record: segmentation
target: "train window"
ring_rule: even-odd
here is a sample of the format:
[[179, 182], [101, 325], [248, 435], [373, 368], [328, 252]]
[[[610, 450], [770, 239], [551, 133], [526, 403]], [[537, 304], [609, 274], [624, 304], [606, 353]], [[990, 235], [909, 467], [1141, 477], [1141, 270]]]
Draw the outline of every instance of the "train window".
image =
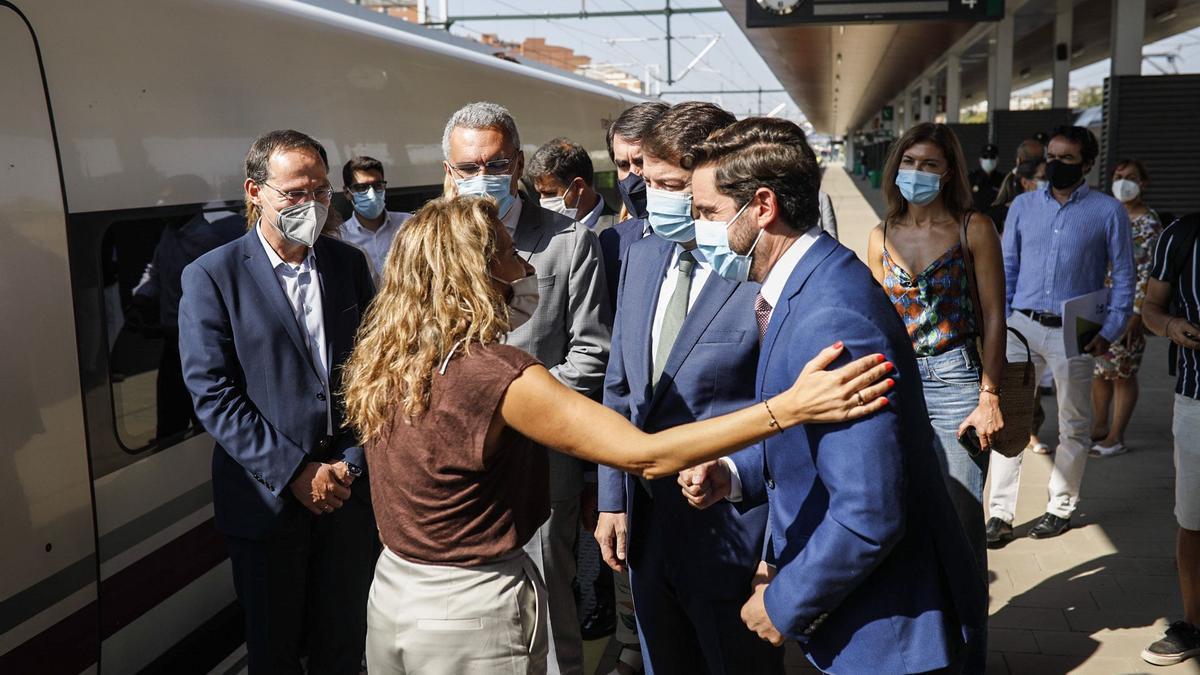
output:
[[200, 432], [189, 394], [184, 384], [179, 355], [178, 311], [183, 268], [202, 254], [241, 235], [245, 231], [242, 217], [226, 211], [114, 222], [106, 231], [100, 244], [101, 258], [102, 300], [107, 338], [109, 380], [117, 441], [126, 452], [160, 450]]

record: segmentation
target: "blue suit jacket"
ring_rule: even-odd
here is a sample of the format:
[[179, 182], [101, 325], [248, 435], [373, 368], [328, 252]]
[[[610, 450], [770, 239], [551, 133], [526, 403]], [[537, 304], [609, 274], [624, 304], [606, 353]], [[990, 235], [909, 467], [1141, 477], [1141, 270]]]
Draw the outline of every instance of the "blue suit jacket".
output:
[[[605, 381], [604, 404], [622, 414], [643, 430], [651, 432], [741, 409], [754, 401], [753, 377], [758, 355], [758, 339], [753, 307], [758, 284], [738, 284], [711, 273], [685, 320], [657, 386], [652, 388], [651, 329], [661, 286], [676, 245], [655, 235], [631, 243], [621, 270], [612, 346]], [[678, 574], [694, 575], [692, 588], [710, 588], [717, 597], [743, 598], [749, 591], [749, 581], [759, 559], [766, 518], [766, 508], [751, 509], [743, 513], [724, 501], [702, 512], [687, 505], [673, 476], [651, 482], [652, 504], [630, 475], [608, 467], [599, 467], [599, 510], [627, 513], [629, 520], [629, 559], [635, 570], [645, 547], [654, 546], [681, 556]], [[652, 506], [657, 523], [671, 522], [671, 528], [646, 528]], [[746, 464], [761, 462], [761, 450], [744, 451]], [[744, 574], [731, 573], [731, 567], [743, 570]]]
[[[200, 257], [184, 269], [180, 317], [180, 353], [184, 379], [194, 401], [197, 418], [216, 441], [213, 460], [215, 527], [227, 535], [253, 539], [267, 538], [281, 518], [303, 509], [287, 488], [294, 475], [306, 462], [344, 460], [366, 469], [365, 455], [354, 436], [342, 428], [341, 367], [351, 351], [360, 320], [375, 292], [369, 269], [361, 250], [323, 235], [315, 244], [316, 265], [322, 288], [330, 391], [334, 392], [333, 418], [334, 440], [326, 447], [317, 447], [327, 430], [326, 398], [303, 335], [255, 230]], [[366, 477], [355, 481], [351, 499], [370, 499]]]
[[645, 220], [638, 218], [630, 218], [600, 232], [598, 236], [607, 278], [611, 301], [615, 313], [618, 291], [618, 285], [622, 264], [631, 245], [644, 238]]
[[822, 234], [792, 272], [764, 337], [757, 376], [757, 392], [764, 399], [790, 388], [807, 361], [836, 340], [845, 341], [846, 353], [838, 364], [879, 351], [895, 365], [896, 386], [886, 410], [855, 422], [794, 427], [765, 441], [765, 464], [760, 471], [738, 462], [746, 500], [769, 500], [770, 514], [765, 559], [779, 568], [764, 597], [768, 613], [778, 630], [801, 644], [813, 664], [836, 673], [913, 673], [945, 667], [981, 627], [970, 625], [981, 614], [986, 592], [948, 497], [936, 457], [915, 359], [904, 325], [865, 265], [828, 235]]

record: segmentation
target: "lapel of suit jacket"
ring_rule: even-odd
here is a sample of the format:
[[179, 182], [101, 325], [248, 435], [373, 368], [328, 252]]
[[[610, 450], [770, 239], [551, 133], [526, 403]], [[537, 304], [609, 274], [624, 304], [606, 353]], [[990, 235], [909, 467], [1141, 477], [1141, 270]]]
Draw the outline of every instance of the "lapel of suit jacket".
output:
[[652, 381], [654, 348], [652, 330], [662, 284], [668, 272], [675, 244], [664, 239], [654, 237], [654, 251], [646, 250], [649, 258], [644, 264], [631, 265], [626, 281], [626, 293], [631, 288], [635, 288], [644, 294], [645, 302], [642, 308], [641, 321], [637, 322], [638, 331], [634, 337], [638, 349], [636, 361], [640, 375], [648, 385]]
[[544, 239], [549, 236], [549, 229], [543, 226], [541, 214], [542, 209], [538, 204], [526, 199], [521, 194], [522, 208], [513, 236], [514, 246], [518, 252], [526, 254], [524, 259], [532, 264], [532, 259], [540, 250]]
[[793, 308], [793, 299], [803, 288], [808, 279], [819, 265], [837, 248], [837, 241], [822, 233], [801, 258], [791, 273], [782, 293], [777, 307], [773, 310], [769, 325], [761, 346], [756, 381], [756, 391], [762, 396], [765, 376], [774, 346], [782, 325], [786, 322]]
[[654, 392], [650, 410], [659, 402], [667, 388], [665, 383], [673, 380], [684, 362], [704, 332], [738, 287], [738, 283], [723, 279], [713, 270], [709, 275], [694, 304], [686, 315]]
[[317, 272], [321, 283], [323, 315], [325, 329], [326, 347], [325, 358], [330, 387], [334, 387], [333, 370], [332, 365], [336, 351], [346, 338], [341, 331], [341, 315], [346, 306], [342, 291], [345, 282], [351, 280], [345, 276], [350, 270], [335, 270], [334, 255], [324, 236], [320, 236], [314, 244]]
[[263, 296], [295, 347], [303, 356], [314, 376], [317, 376], [307, 344], [306, 339], [301, 333], [300, 326], [286, 297], [269, 259], [259, 239], [256, 225], [242, 239], [244, 261]]

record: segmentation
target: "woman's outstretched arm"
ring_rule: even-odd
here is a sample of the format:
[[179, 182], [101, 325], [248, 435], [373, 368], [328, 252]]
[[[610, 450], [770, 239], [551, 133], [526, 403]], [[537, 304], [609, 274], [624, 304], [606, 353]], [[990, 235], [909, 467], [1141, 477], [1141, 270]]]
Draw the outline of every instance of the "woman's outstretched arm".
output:
[[[831, 372], [824, 370], [842, 353], [841, 343], [825, 349], [809, 362], [791, 389], [768, 400], [729, 414], [672, 428], [653, 434], [644, 433], [617, 413], [565, 388], [541, 366], [531, 366], [511, 383], [497, 412], [502, 423], [540, 443], [570, 455], [652, 478], [670, 475], [688, 467], [731, 453], [797, 424], [846, 421], [874, 413], [888, 404], [884, 395], [893, 385], [893, 381], [881, 379], [893, 368], [881, 355], [869, 355]], [[866, 405], [859, 405], [859, 392]]]

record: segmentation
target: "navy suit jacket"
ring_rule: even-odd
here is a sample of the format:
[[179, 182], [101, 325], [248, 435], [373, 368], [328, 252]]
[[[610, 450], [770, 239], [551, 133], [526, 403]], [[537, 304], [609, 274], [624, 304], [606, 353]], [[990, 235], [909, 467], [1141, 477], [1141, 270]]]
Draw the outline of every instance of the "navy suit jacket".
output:
[[[242, 237], [205, 254], [184, 269], [180, 317], [180, 353], [184, 379], [195, 404], [196, 416], [214, 439], [213, 474], [215, 525], [224, 534], [252, 539], [267, 539], [279, 521], [303, 508], [289, 491], [289, 484], [302, 465], [312, 461], [334, 462], [342, 459], [365, 469], [365, 455], [352, 433], [342, 429], [341, 368], [350, 353], [361, 318], [375, 292], [364, 254], [353, 246], [322, 235], [313, 246], [322, 293], [330, 391], [334, 393], [333, 442], [322, 448], [318, 444], [327, 433], [327, 403], [322, 383], [311, 360], [305, 338], [254, 228]], [[370, 500], [366, 476], [354, 482], [351, 499]]]
[[[649, 433], [737, 410], [755, 402], [754, 374], [758, 356], [758, 338], [753, 309], [758, 284], [738, 284], [711, 273], [682, 326], [657, 386], [652, 388], [651, 330], [659, 295], [676, 244], [652, 235], [632, 243], [624, 257], [618, 291], [618, 304], [605, 383], [604, 403]], [[760, 554], [767, 513], [764, 507], [740, 512], [726, 501], [701, 512], [687, 505], [673, 476], [652, 481], [653, 504], [632, 477], [614, 468], [599, 467], [599, 510], [627, 513], [629, 521], [628, 559], [635, 568], [647, 545], [679, 554], [686, 563], [677, 567], [678, 574], [695, 575], [693, 587], [711, 588], [717, 597], [745, 598]], [[746, 464], [761, 462], [761, 449], [744, 451]], [[670, 528], [647, 528], [649, 511], [653, 510], [657, 523], [671, 522]], [[744, 574], [730, 574], [730, 566], [744, 570]]]
[[638, 218], [630, 218], [602, 231], [598, 235], [600, 246], [606, 273], [611, 302], [615, 311], [616, 301], [618, 293], [618, 282], [623, 261], [631, 245], [644, 238], [645, 220]]
[[911, 343], [901, 319], [863, 263], [828, 235], [822, 233], [791, 274], [764, 336], [757, 376], [757, 394], [764, 399], [790, 388], [808, 360], [837, 339], [845, 342], [846, 352], [835, 366], [871, 353], [883, 353], [895, 366], [896, 386], [888, 409], [852, 423], [796, 426], [764, 442], [765, 463], [759, 469], [737, 458], [745, 499], [751, 503], [766, 498], [771, 508], [764, 558], [778, 569], [764, 596], [768, 614], [781, 633], [799, 642], [814, 665], [831, 672], [913, 673], [946, 667], [967, 640], [975, 640], [986, 592], [943, 484]]

